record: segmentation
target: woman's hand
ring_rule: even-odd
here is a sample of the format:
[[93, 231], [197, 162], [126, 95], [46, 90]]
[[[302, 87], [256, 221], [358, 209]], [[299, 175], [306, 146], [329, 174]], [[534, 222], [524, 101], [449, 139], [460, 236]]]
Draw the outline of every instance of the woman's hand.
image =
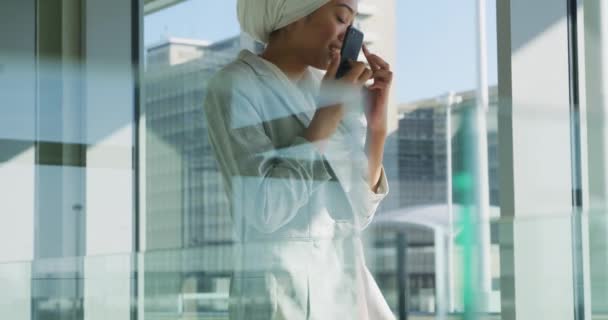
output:
[[[327, 106], [321, 105], [313, 117], [309, 126], [304, 133], [304, 137], [311, 142], [315, 142], [329, 138], [337, 128], [345, 113], [344, 106], [344, 100], [349, 97], [342, 97], [342, 95], [347, 94], [351, 88], [357, 89], [362, 88], [365, 84], [373, 76], [373, 71], [367, 67], [365, 63], [356, 61], [351, 62], [351, 68], [349, 72], [340, 79], [336, 79], [336, 74], [340, 64], [340, 54], [334, 53], [330, 64], [323, 80], [321, 91], [321, 101], [328, 101]], [[323, 145], [319, 145], [320, 150], [323, 151]]]
[[350, 70], [342, 77], [336, 80], [336, 75], [341, 63], [341, 55], [336, 51], [334, 51], [326, 73], [321, 84], [320, 101], [320, 107], [324, 107], [344, 104], [348, 101], [351, 101], [361, 94], [361, 90], [367, 81], [373, 76], [373, 71], [364, 62], [356, 61], [347, 61], [350, 65]]
[[388, 101], [393, 78], [393, 74], [388, 63], [377, 55], [370, 53], [367, 47], [363, 44], [363, 52], [373, 72], [372, 77], [374, 81], [368, 88], [370, 95], [370, 104], [366, 113], [368, 129], [371, 133], [386, 134], [387, 128], [387, 117]]

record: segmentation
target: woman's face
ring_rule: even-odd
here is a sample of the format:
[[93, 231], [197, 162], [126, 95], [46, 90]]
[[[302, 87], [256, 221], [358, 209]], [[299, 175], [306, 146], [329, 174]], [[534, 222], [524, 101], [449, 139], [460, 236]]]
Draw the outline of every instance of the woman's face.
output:
[[332, 51], [339, 53], [347, 30], [348, 26], [352, 24], [355, 18], [357, 10], [357, 0], [332, 0], [308, 17], [301, 19], [294, 24], [290, 34], [290, 41], [296, 52], [306, 64], [325, 71], [329, 65]]

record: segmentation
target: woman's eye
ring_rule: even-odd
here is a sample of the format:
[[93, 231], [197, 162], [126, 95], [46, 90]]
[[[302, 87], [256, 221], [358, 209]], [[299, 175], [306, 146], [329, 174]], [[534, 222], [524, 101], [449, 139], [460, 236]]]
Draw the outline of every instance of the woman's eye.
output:
[[342, 18], [338, 16], [337, 19], [339, 22], [344, 24], [345, 23], [346, 23], [345, 19]]

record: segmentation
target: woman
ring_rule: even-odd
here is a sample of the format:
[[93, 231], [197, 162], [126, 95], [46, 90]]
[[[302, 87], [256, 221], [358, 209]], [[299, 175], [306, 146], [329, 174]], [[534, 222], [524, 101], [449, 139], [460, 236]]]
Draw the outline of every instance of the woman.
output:
[[[347, 28], [356, 18], [357, 0], [238, 0], [238, 15], [242, 30], [267, 45], [260, 56], [246, 50], [242, 51], [237, 60], [223, 68], [210, 82], [205, 103], [209, 134], [226, 186], [237, 236], [235, 272], [231, 284], [230, 317], [236, 319], [395, 319], [365, 264], [360, 233], [371, 220], [379, 203], [389, 190], [381, 163], [387, 127], [386, 111], [392, 76], [388, 63], [364, 49], [369, 65], [353, 61], [351, 71], [337, 81], [335, 75], [340, 61], [339, 52]], [[323, 80], [316, 69], [326, 70]], [[365, 98], [359, 94], [365, 88]], [[365, 84], [373, 79], [371, 86]]]

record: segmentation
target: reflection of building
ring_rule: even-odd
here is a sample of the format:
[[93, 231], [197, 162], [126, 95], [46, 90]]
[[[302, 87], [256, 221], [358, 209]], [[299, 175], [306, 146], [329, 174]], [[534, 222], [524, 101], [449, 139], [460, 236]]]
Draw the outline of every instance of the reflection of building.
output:
[[251, 47], [246, 38], [236, 36], [212, 43], [200, 40], [179, 38], [169, 38], [156, 44], [150, 46], [147, 50], [147, 69], [149, 70], [160, 67], [176, 66], [181, 64], [188, 63], [185, 69], [190, 69], [190, 72], [195, 71], [191, 67], [192, 63], [204, 64], [207, 68], [216, 71], [222, 66], [235, 58], [238, 54], [242, 47]]
[[146, 259], [145, 294], [150, 305], [145, 312], [159, 313], [168, 311], [155, 301], [162, 301], [169, 292], [177, 296], [183, 312], [195, 310], [212, 312], [216, 309], [224, 309], [225, 301], [219, 300], [217, 305], [195, 307], [197, 294], [226, 296], [228, 291], [228, 278], [232, 267], [231, 256], [232, 230], [228, 205], [220, 174], [207, 137], [207, 130], [202, 108], [206, 84], [213, 74], [236, 57], [241, 47], [239, 36], [212, 44], [188, 39], [171, 39], [149, 48], [147, 58], [148, 65], [145, 75], [145, 112], [146, 140], [145, 144], [146, 186]]
[[402, 246], [402, 251], [407, 253], [404, 269], [401, 273], [407, 272], [407, 285], [409, 289], [407, 302], [409, 311], [420, 312], [431, 311], [435, 307], [430, 305], [434, 298], [435, 285], [433, 235], [431, 231], [425, 228], [412, 225], [407, 227], [399, 226], [395, 228], [373, 227], [373, 249], [367, 250], [366, 254], [374, 273], [374, 277], [393, 311], [398, 313], [399, 297], [399, 282], [400, 278], [398, 265], [399, 231], [407, 236], [407, 250]]
[[[402, 111], [397, 132], [398, 142], [398, 154], [400, 189], [399, 199], [401, 207], [416, 205], [444, 203], [446, 198], [446, 107], [440, 98], [433, 98], [399, 106]], [[489, 163], [490, 205], [498, 205], [498, 168], [497, 145], [497, 120], [490, 114], [488, 118], [488, 145]], [[463, 99], [461, 103], [452, 106], [453, 128], [452, 137], [459, 131], [458, 125], [462, 114], [461, 109], [475, 104], [475, 91], [457, 93]], [[460, 159], [460, 145], [452, 140], [452, 157], [455, 161], [453, 167], [459, 166], [456, 160]], [[496, 90], [492, 90], [490, 97], [490, 110], [495, 112], [497, 100]]]
[[147, 245], [148, 249], [190, 247], [209, 242], [227, 241], [231, 240], [231, 230], [226, 200], [218, 171], [207, 136], [207, 131], [202, 110], [202, 105], [206, 81], [223, 65], [234, 59], [240, 49], [240, 38], [231, 38], [211, 45], [198, 41], [179, 39], [170, 39], [166, 42], [152, 47], [148, 51], [149, 68], [145, 75], [146, 93], [147, 158]]
[[[436, 272], [437, 244], [433, 229], [428, 226], [437, 224], [437, 217], [447, 221], [446, 148], [446, 104], [438, 97], [401, 105], [398, 130], [389, 136], [389, 141], [397, 144], [398, 181], [391, 181], [391, 185], [399, 184], [397, 195], [390, 195], [397, 199], [398, 207], [392, 206], [379, 214], [377, 223], [372, 232], [373, 250], [368, 250], [372, 255], [371, 262], [374, 266], [374, 273], [393, 310], [398, 312], [400, 288], [408, 293], [401, 292], [409, 311], [436, 312]], [[498, 207], [498, 171], [497, 120], [496, 116], [497, 98], [496, 91], [494, 87], [490, 91], [490, 105], [488, 117], [488, 140], [490, 203], [493, 208]], [[464, 108], [475, 106], [475, 91], [469, 91], [455, 94], [463, 98], [461, 102], [451, 106], [452, 114], [452, 137], [456, 137], [462, 130], [462, 117]], [[423, 217], [416, 222], [406, 223], [391, 222], [389, 215], [401, 220], [398, 210], [405, 214], [412, 214], [416, 212], [431, 212], [433, 216]], [[458, 170], [463, 145], [452, 139], [452, 154], [454, 173]], [[406, 244], [400, 247], [405, 253], [404, 270], [400, 270], [398, 260], [399, 232], [405, 237]], [[407, 274], [407, 282], [399, 288], [398, 273]], [[498, 290], [498, 271], [493, 271], [494, 292]], [[453, 255], [460, 256], [457, 246]], [[454, 203], [459, 203], [460, 199], [454, 198]], [[456, 300], [455, 308], [461, 307]], [[440, 250], [439, 255], [447, 253]], [[494, 261], [499, 258], [493, 255]]]

